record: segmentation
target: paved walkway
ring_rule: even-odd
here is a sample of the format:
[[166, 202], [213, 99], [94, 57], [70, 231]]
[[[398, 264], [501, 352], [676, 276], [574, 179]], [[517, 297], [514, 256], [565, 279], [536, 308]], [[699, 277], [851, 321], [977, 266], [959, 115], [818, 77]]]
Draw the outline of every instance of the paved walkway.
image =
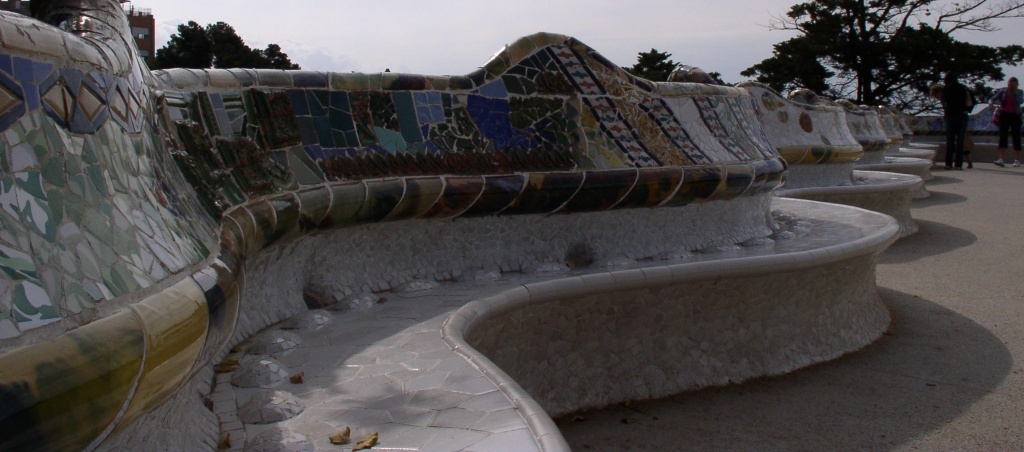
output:
[[894, 315], [891, 329], [882, 339], [858, 353], [785, 376], [686, 394], [658, 401], [617, 406], [558, 422], [572, 450], [747, 450], [770, 451], [815, 450], [1024, 450], [1024, 264], [1024, 168], [999, 168], [989, 163], [977, 163], [972, 171], [935, 171], [935, 179], [926, 183], [932, 197], [914, 201], [913, 214], [922, 229], [918, 234], [900, 240], [884, 253], [878, 268], [877, 282]]

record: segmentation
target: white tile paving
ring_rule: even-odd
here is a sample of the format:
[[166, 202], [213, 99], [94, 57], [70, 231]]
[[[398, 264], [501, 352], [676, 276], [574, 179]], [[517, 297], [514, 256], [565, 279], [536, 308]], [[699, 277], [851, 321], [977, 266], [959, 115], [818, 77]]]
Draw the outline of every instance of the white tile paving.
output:
[[[440, 332], [442, 323], [455, 309], [485, 293], [492, 293], [556, 276], [551, 274], [533, 275], [511, 274], [498, 279], [458, 283], [444, 283], [428, 289], [388, 294], [385, 300], [364, 311], [331, 312], [332, 320], [322, 326], [291, 331], [302, 340], [294, 349], [271, 353], [270, 357], [287, 368], [290, 375], [303, 373], [302, 383], [296, 384], [286, 381], [275, 389], [290, 392], [307, 407], [304, 412], [291, 419], [279, 423], [274, 427], [306, 435], [317, 450], [346, 450], [365, 435], [377, 431], [380, 440], [373, 450], [539, 450], [539, 443], [530, 430], [527, 422], [499, 387], [443, 341]], [[236, 403], [241, 406], [251, 397], [250, 390], [230, 386], [228, 374], [221, 374], [213, 397], [217, 405]], [[222, 432], [232, 431], [232, 439], [252, 437], [267, 428], [261, 425], [245, 425], [247, 432], [238, 430], [239, 424], [223, 422], [234, 413], [217, 411], [222, 414]], [[327, 436], [346, 427], [352, 430], [352, 442], [344, 446], [331, 445]], [[296, 322], [283, 322], [291, 327]]]

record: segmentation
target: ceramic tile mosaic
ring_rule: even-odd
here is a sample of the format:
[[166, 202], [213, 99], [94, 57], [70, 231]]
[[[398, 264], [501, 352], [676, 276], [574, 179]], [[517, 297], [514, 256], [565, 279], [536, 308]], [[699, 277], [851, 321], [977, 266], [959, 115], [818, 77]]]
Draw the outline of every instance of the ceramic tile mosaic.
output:
[[847, 100], [843, 100], [838, 102], [846, 111], [847, 124], [851, 132], [864, 149], [864, 157], [858, 161], [862, 163], [877, 163], [883, 161], [883, 156], [890, 143], [890, 134], [885, 130], [877, 111], [868, 106], [859, 106]]
[[860, 144], [847, 127], [845, 109], [827, 102], [807, 90], [796, 91], [787, 98], [765, 86], [754, 82], [746, 82], [741, 85], [759, 99], [764, 111], [765, 132], [770, 140], [780, 151], [790, 164], [850, 163], [859, 159], [863, 153]]
[[[537, 34], [510, 45], [473, 76], [435, 77], [404, 74], [359, 74], [255, 71], [175, 70], [155, 72], [166, 110], [182, 157], [183, 169], [200, 189], [206, 205], [223, 210], [242, 197], [288, 188], [294, 181], [306, 185], [324, 182], [389, 176], [499, 174], [526, 171], [583, 171], [687, 165], [733, 165], [779, 158], [758, 131], [754, 104], [746, 92], [720, 86], [658, 92], [649, 82], [637, 80], [575, 39], [553, 34]], [[248, 163], [252, 171], [238, 181], [240, 156], [253, 156], [254, 146], [273, 157], [268, 161]], [[248, 128], [235, 127], [231, 118], [246, 118]], [[208, 85], [213, 78], [221, 81], [216, 87]]]
[[[204, 415], [190, 415], [213, 364], [232, 345], [309, 306], [300, 300], [310, 287], [336, 299], [388, 291], [414, 295], [465, 274], [558, 273], [569, 248], [609, 266], [762, 240], [771, 233], [770, 196], [782, 183], [787, 166], [762, 130], [758, 100], [744, 89], [689, 82], [653, 82], [634, 77], [573, 37], [540, 33], [517, 40], [465, 77], [265, 70], [176, 70], [149, 72], [138, 57], [119, 1], [86, 0], [69, 4], [55, 2], [41, 20], [0, 12], [0, 393], [7, 402], [0, 410], [0, 447], [91, 448], [106, 444], [133, 448], [175, 433], [159, 423], [162, 415], [175, 415], [193, 436], [166, 441], [187, 448], [216, 441]], [[336, 240], [371, 253], [363, 260], [309, 253], [336, 245], [322, 242], [330, 230], [343, 227], [363, 240], [393, 233], [390, 225], [449, 238], [434, 250], [423, 243]], [[424, 447], [483, 444], [493, 439], [474, 431], [451, 429], [465, 412], [449, 412], [431, 421], [408, 411], [410, 422], [434, 422], [450, 436], [404, 438]], [[285, 393], [243, 409], [244, 417], [263, 421], [296, 414], [301, 405]], [[432, 374], [404, 382], [424, 392], [408, 408], [429, 409], [455, 399]], [[267, 342], [268, 353], [299, 353], [301, 345], [286, 334]], [[529, 439], [542, 447], [559, 441], [531, 418]], [[366, 377], [380, 384], [397, 363], [383, 363]], [[266, 281], [280, 282], [275, 299], [251, 290]], [[564, 224], [564, 240], [554, 242], [541, 224]], [[471, 245], [451, 237], [458, 227], [480, 240]], [[339, 271], [334, 276], [308, 267], [311, 258]], [[521, 439], [526, 429], [493, 431]], [[495, 416], [488, 425], [501, 430], [507, 420]], [[383, 263], [373, 272], [359, 267], [369, 261]], [[519, 236], [514, 247], [494, 237]], [[42, 23], [60, 19], [60, 29]], [[236, 431], [237, 418], [223, 423]], [[461, 382], [477, 388], [482, 380]]]

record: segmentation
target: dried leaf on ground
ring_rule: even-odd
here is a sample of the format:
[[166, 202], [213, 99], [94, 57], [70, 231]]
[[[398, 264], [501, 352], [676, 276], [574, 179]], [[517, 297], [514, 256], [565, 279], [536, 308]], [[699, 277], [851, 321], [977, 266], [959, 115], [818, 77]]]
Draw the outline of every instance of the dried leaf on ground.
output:
[[216, 373], [226, 373], [234, 371], [240, 364], [239, 360], [235, 359], [228, 359], [216, 365], [214, 369]]
[[378, 441], [378, 432], [374, 432], [357, 442], [353, 450], [354, 451], [369, 449], [376, 445]]
[[329, 436], [330, 443], [336, 445], [341, 445], [349, 443], [350, 439], [351, 430], [348, 426], [344, 430], [336, 432]]
[[303, 384], [304, 372], [299, 373], [291, 376], [289, 381], [293, 384]]
[[224, 435], [218, 443], [218, 449], [231, 449], [231, 433], [229, 432], [224, 434]]

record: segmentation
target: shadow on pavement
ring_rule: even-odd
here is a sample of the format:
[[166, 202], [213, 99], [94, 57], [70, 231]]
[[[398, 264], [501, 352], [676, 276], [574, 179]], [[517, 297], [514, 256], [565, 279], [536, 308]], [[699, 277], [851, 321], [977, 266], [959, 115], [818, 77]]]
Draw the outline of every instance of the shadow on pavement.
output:
[[1012, 357], [1002, 342], [986, 328], [947, 308], [913, 295], [882, 288], [882, 296], [892, 310], [893, 322], [888, 333], [864, 350], [780, 377], [763, 379], [729, 387], [709, 389], [659, 400], [617, 406], [558, 420], [558, 424], [573, 450], [747, 450], [770, 451], [813, 450], [889, 450], [936, 429], [964, 412], [998, 386], [1011, 371]]
[[946, 253], [969, 246], [977, 242], [978, 238], [974, 233], [942, 223], [925, 220], [916, 220], [920, 230], [915, 234], [900, 239], [883, 252], [878, 263], [885, 264], [895, 264], [911, 262]]
[[928, 187], [931, 194], [931, 196], [913, 200], [912, 204], [912, 208], [928, 207], [933, 206], [954, 204], [964, 202], [969, 200], [969, 198], [959, 194], [933, 190], [932, 187]]
[[927, 187], [937, 186], [963, 183], [962, 179], [955, 177], [953, 171], [948, 171], [939, 169], [932, 171], [933, 178], [927, 181], [926, 182]]

